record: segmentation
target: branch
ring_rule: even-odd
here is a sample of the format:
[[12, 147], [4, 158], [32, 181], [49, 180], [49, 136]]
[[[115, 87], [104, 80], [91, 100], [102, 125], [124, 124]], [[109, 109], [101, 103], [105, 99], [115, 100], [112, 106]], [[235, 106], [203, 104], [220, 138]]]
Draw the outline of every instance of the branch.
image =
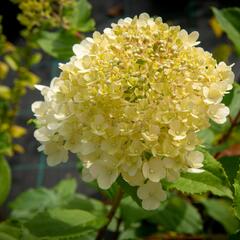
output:
[[[218, 140], [217, 145], [219, 145], [223, 143], [228, 140], [228, 139], [232, 133], [232, 132], [237, 125], [238, 125], [238, 121], [240, 120], [240, 111], [239, 111], [235, 118], [231, 121], [231, 125], [227, 132], [226, 133], [222, 135], [222, 137]], [[215, 158], [219, 158], [218, 157], [220, 153], [221, 152], [219, 152], [215, 154]]]
[[123, 190], [120, 188], [112, 205], [112, 207], [107, 217], [108, 219], [107, 223], [99, 230], [95, 240], [100, 240], [104, 238], [102, 237], [104, 237], [108, 227], [112, 220], [118, 208], [122, 198], [124, 194]]

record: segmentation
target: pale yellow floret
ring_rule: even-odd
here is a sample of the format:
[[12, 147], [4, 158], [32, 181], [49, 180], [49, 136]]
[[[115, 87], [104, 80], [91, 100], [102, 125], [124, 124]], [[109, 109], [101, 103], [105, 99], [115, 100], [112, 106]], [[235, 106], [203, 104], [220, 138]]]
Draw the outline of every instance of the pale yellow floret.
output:
[[137, 193], [138, 197], [142, 200], [142, 206], [147, 210], [153, 210], [159, 207], [160, 206], [160, 202], [165, 200], [166, 198], [166, 194], [165, 190], [164, 192], [160, 183], [150, 182], [152, 181], [146, 181], [148, 182], [144, 184], [138, 188]]

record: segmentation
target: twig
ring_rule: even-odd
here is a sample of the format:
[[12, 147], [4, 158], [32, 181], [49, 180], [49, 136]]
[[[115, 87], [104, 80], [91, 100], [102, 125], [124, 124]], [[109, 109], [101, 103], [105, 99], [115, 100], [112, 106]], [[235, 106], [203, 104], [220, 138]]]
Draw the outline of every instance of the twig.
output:
[[[232, 133], [233, 129], [238, 125], [238, 121], [240, 120], [240, 111], [239, 111], [235, 118], [231, 120], [231, 125], [227, 132], [226, 133], [222, 135], [222, 137], [218, 140], [217, 145], [219, 145], [223, 143], [227, 140], [228, 140], [228, 139]], [[219, 158], [218, 157], [220, 153], [221, 152], [217, 152], [215, 155], [215, 158]]]
[[112, 220], [118, 208], [122, 198], [124, 194], [123, 190], [120, 188], [112, 205], [112, 207], [107, 217], [108, 219], [107, 223], [99, 230], [95, 240], [100, 240], [104, 238], [102, 237], [104, 237], [108, 227]]

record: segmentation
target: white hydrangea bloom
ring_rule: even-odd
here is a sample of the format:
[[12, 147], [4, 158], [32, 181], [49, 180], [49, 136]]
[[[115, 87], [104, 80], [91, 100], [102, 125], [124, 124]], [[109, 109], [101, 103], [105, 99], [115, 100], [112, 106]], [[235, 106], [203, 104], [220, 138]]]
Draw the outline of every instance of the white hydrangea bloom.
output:
[[87, 38], [80, 43], [73, 46], [74, 55], [68, 63], [58, 65], [62, 71], [59, 77], [54, 78], [49, 87], [36, 85], [45, 100], [33, 103], [32, 108], [40, 127], [35, 131], [34, 135], [41, 144], [40, 150], [45, 151], [49, 165], [55, 165], [67, 161], [69, 152], [76, 154], [83, 163], [83, 179], [87, 181], [96, 180], [99, 186], [104, 189], [109, 188], [120, 175], [129, 185], [138, 187], [138, 194], [144, 208], [153, 209], [159, 207], [159, 202], [165, 199], [166, 195], [161, 186], [161, 180], [174, 181], [179, 178], [181, 171], [200, 172], [203, 165], [203, 155], [194, 149], [201, 143], [197, 136], [197, 132], [208, 127], [210, 118], [217, 123], [225, 123], [229, 110], [221, 101], [223, 97], [232, 87], [234, 76], [231, 67], [222, 62], [218, 64], [211, 54], [198, 47], [198, 32], [193, 32], [189, 34], [178, 26], [169, 26], [159, 18], [151, 18], [145, 13], [138, 17], [121, 19], [117, 24], [113, 24], [102, 33], [94, 32], [92, 38]]

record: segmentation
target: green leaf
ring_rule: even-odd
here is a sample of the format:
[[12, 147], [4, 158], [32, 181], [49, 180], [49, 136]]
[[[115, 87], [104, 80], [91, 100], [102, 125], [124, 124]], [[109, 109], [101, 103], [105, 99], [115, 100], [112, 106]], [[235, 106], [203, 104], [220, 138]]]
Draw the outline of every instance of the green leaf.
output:
[[137, 222], [148, 217], [152, 216], [156, 211], [149, 211], [145, 210], [136, 203], [131, 197], [127, 197], [121, 201], [120, 209], [121, 213], [120, 212], [121, 217], [123, 220], [125, 225], [128, 226], [133, 223]]
[[234, 43], [237, 53], [240, 54], [240, 42], [239, 44], [240, 38], [240, 20], [239, 22], [240, 16], [240, 8], [226, 8], [222, 10], [218, 10], [217, 8], [213, 8], [213, 11], [215, 16], [221, 27], [226, 33], [230, 40]]
[[235, 179], [234, 184], [234, 198], [233, 203], [235, 214], [238, 218], [239, 220], [240, 218], [240, 170], [239, 170]]
[[69, 202], [64, 205], [64, 208], [69, 209], [79, 209], [94, 213], [94, 215], [98, 215], [100, 216], [105, 215], [107, 214], [107, 210], [105, 205], [101, 202], [95, 199], [91, 198], [85, 196], [80, 194], [76, 194]]
[[[230, 110], [230, 114], [232, 118], [235, 118], [238, 113], [240, 110], [240, 106], [239, 102], [240, 96], [240, 85], [237, 83], [236, 82], [233, 86], [233, 96], [231, 102], [229, 106]], [[240, 44], [239, 45], [240, 47]]]
[[229, 106], [231, 103], [233, 99], [234, 94], [234, 90], [235, 84], [234, 84], [232, 89], [231, 89], [229, 93], [224, 95], [222, 102], [223, 103], [227, 106]]
[[119, 240], [140, 240], [140, 238], [138, 238], [136, 233], [136, 229], [132, 228], [129, 228], [125, 230], [120, 233]]
[[30, 232], [32, 234], [38, 237], [62, 237], [64, 236], [69, 238], [72, 237], [80, 236], [89, 232], [91, 232], [102, 227], [106, 223], [106, 219], [104, 217], [98, 218], [89, 212], [77, 209], [65, 209], [55, 208], [57, 209], [52, 209], [41, 213], [37, 215], [32, 219], [25, 223], [24, 225]]
[[206, 200], [202, 200], [201, 202], [204, 206], [208, 215], [221, 224], [222, 224], [225, 229], [229, 234], [233, 234], [234, 233], [239, 229], [240, 225], [240, 224], [237, 218], [235, 217], [233, 209], [230, 202], [223, 199], [204, 199]]
[[108, 198], [113, 199], [114, 199], [119, 189], [119, 185], [115, 182], [116, 183], [113, 183], [111, 187], [109, 189], [102, 191], [102, 190], [98, 188], [98, 190], [102, 192], [103, 194], [107, 195]]
[[32, 55], [28, 61], [28, 62], [30, 66], [33, 65], [37, 64], [41, 61], [42, 57], [42, 54], [40, 53], [36, 53]]
[[229, 240], [239, 240], [240, 238], [240, 231], [236, 232], [238, 233], [232, 234], [230, 237], [229, 235]]
[[0, 239], [3, 240], [17, 240], [17, 239], [5, 233], [1, 233], [0, 231]]
[[181, 177], [177, 181], [173, 183], [168, 186], [169, 189], [176, 189], [182, 192], [190, 194], [199, 194], [208, 192], [212, 192], [214, 195], [221, 196], [225, 196], [233, 199], [232, 193], [230, 189], [229, 183], [223, 168], [220, 163], [215, 160], [207, 151], [203, 151], [204, 155], [204, 172], [200, 173], [182, 173]]
[[64, 180], [62, 180], [58, 185], [53, 188], [53, 191], [55, 191], [57, 196], [60, 198], [65, 199], [71, 198], [74, 194], [75, 193], [77, 188], [77, 184], [76, 179], [72, 178]]
[[235, 177], [236, 178], [238, 170], [239, 170], [240, 162], [240, 157], [238, 156], [234, 156], [230, 157], [224, 157], [219, 159], [219, 161], [222, 165], [226, 173], [231, 184], [235, 183], [234, 182]]
[[52, 56], [60, 60], [66, 61], [67, 60], [73, 55], [72, 47], [74, 44], [79, 42], [79, 39], [75, 36], [66, 31], [62, 30], [61, 30], [53, 32], [43, 31], [42, 31], [37, 38], [37, 42], [42, 49], [47, 53]]
[[9, 133], [10, 132], [1, 132], [0, 135], [0, 156], [5, 155], [11, 155], [12, 151], [12, 145], [11, 147], [12, 141], [11, 137]]
[[4, 158], [0, 156], [0, 206], [4, 203], [9, 194], [11, 186], [11, 171], [8, 163]]
[[122, 189], [124, 190], [125, 194], [129, 195], [139, 206], [141, 206], [141, 202], [137, 195], [137, 187], [130, 186], [126, 181], [125, 182], [121, 176], [117, 179], [117, 182]]
[[6, 55], [4, 58], [5, 62], [9, 65], [12, 70], [16, 71], [18, 69], [18, 65], [15, 59], [10, 55]]
[[204, 145], [204, 146], [209, 145], [211, 145], [213, 143], [215, 136], [214, 132], [209, 128], [207, 129], [205, 129], [199, 132], [198, 131], [198, 136], [202, 141]]
[[203, 230], [203, 225], [201, 217], [196, 208], [187, 201], [179, 197], [173, 196], [175, 197], [170, 197], [167, 201], [166, 205], [163, 208], [156, 211], [157, 213], [150, 217], [148, 220], [154, 223], [158, 224], [162, 227], [164, 231], [174, 231], [179, 233], [183, 233], [194, 234], [199, 232]]
[[93, 19], [91, 17], [91, 10], [92, 8], [90, 4], [87, 0], [78, 0], [74, 3], [76, 4], [70, 9], [65, 9], [65, 13], [64, 16], [66, 20], [70, 23], [70, 29], [76, 32], [88, 32], [94, 30], [95, 23]]
[[13, 238], [15, 240], [16, 238], [16, 240], [20, 239], [21, 234], [21, 230], [20, 228], [15, 226], [9, 222], [5, 221], [7, 222], [2, 222], [0, 225], [0, 239], [3, 240], [5, 239], [2, 236], [3, 234], [8, 235], [8, 236]]
[[38, 213], [51, 208], [63, 206], [67, 204], [74, 196], [76, 190], [77, 184], [75, 179], [67, 179], [62, 181], [51, 190], [45, 188], [31, 189], [19, 195], [10, 205], [13, 210], [11, 214], [12, 217], [18, 219], [22, 219], [22, 220], [31, 218]]
[[202, 229], [202, 222], [201, 217], [196, 208], [186, 201], [178, 197], [174, 196], [169, 198], [168, 200], [161, 204], [160, 208], [156, 210], [152, 211], [147, 211], [138, 206], [130, 197], [126, 198], [122, 200], [120, 208], [121, 212], [121, 217], [123, 220], [126, 227], [129, 227], [132, 223], [133, 227], [138, 222], [143, 220], [147, 220], [160, 226], [163, 231], [175, 231], [181, 233], [199, 233]]
[[33, 217], [36, 214], [46, 209], [47, 208], [51, 208], [56, 206], [57, 202], [57, 198], [54, 192], [44, 188], [40, 188], [38, 189], [31, 189], [27, 191], [22, 193], [10, 204], [10, 208], [13, 209], [11, 213], [12, 218], [17, 219], [29, 219]]

